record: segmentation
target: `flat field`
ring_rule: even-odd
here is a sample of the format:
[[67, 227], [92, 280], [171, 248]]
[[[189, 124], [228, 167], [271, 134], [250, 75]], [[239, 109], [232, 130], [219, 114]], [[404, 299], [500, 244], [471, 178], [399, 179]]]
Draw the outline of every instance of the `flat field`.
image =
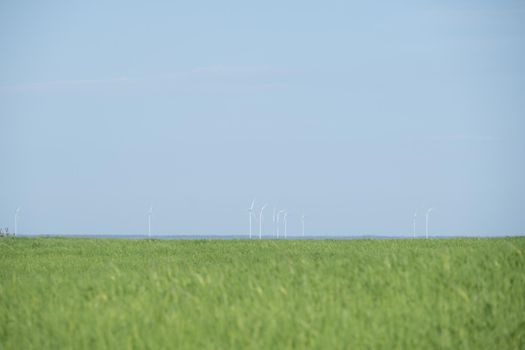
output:
[[525, 349], [525, 238], [475, 239], [310, 241], [187, 240], [135, 240], [60, 238], [0, 238], [0, 349], [118, 349], [122, 348], [173, 349], [308, 349]]

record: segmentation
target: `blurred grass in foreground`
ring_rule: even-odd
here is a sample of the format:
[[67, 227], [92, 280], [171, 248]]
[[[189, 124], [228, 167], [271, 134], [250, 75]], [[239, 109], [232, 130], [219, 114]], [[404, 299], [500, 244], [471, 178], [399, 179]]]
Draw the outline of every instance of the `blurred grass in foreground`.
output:
[[0, 240], [0, 349], [87, 349], [100, 348], [247, 349], [251, 348], [280, 349], [284, 348], [351, 349], [377, 348], [388, 349], [525, 349], [525, 238], [412, 240], [293, 241], [201, 240], [132, 240], [49, 238], [8, 238]]

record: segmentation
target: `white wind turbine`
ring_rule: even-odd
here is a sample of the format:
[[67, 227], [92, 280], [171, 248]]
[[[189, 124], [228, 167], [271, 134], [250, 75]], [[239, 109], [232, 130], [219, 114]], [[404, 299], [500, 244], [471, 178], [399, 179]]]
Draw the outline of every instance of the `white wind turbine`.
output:
[[14, 236], [16, 236], [18, 232], [18, 218], [20, 210], [20, 207], [18, 207], [15, 212], [14, 218], [15, 222], [14, 231]]
[[252, 203], [248, 211], [249, 211], [249, 237], [251, 240], [252, 236], [252, 216], [254, 215], [253, 212], [255, 203], [255, 199], [253, 199]]
[[260, 211], [259, 220], [259, 239], [262, 239], [262, 235], [263, 221], [263, 212], [264, 210], [267, 206], [267, 204], [264, 204]]
[[429, 208], [426, 213], [426, 237], [428, 240], [429, 236], [428, 228], [429, 224], [429, 218], [430, 214], [433, 210], [433, 208]]
[[416, 210], [413, 217], [413, 238], [416, 238], [416, 222], [417, 214], [417, 210]]
[[151, 222], [153, 211], [153, 209], [151, 205], [148, 212], [148, 237], [151, 238]]

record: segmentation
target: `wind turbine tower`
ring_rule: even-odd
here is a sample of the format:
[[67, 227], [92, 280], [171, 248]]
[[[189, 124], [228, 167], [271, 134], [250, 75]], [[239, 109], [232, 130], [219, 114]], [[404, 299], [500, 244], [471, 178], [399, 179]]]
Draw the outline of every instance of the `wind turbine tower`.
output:
[[283, 212], [284, 214], [284, 210], [280, 210], [277, 214], [277, 219], [276, 217], [277, 225], [277, 238], [279, 238], [280, 234], [280, 217]]
[[426, 213], [426, 237], [428, 240], [429, 236], [428, 228], [429, 224], [429, 218], [430, 214], [433, 210], [433, 208], [429, 208]]
[[264, 210], [267, 206], [267, 204], [264, 204], [260, 211], [259, 220], [259, 239], [262, 239], [262, 235], [263, 221], [263, 212]]
[[16, 236], [18, 233], [18, 218], [20, 210], [20, 207], [18, 207], [15, 212], [14, 219], [14, 235]]
[[252, 236], [252, 216], [254, 215], [253, 212], [255, 203], [255, 199], [253, 199], [252, 203], [248, 211], [249, 213], [249, 237], [251, 240]]

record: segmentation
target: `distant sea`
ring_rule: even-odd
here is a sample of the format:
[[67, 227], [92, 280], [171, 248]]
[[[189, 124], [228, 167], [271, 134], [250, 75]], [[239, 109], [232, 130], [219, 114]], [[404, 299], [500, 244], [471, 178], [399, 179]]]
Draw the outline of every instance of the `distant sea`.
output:
[[[149, 238], [148, 235], [126, 234], [65, 234], [61, 235], [55, 234], [19, 234], [18, 237], [56, 237], [79, 238], [114, 239], [149, 239], [172, 240], [227, 240], [250, 239], [248, 235], [195, 235], [197, 234], [189, 235], [152, 235]], [[290, 240], [351, 240], [374, 239], [413, 239], [413, 235], [322, 235], [310, 235], [302, 236], [290, 235], [285, 239]], [[516, 237], [525, 235], [480, 235], [470, 234], [468, 235], [429, 235], [429, 238], [477, 238]], [[267, 239], [283, 240], [283, 237], [276, 238], [275, 236], [263, 236], [262, 239], [269, 240]], [[425, 235], [418, 235], [415, 239], [424, 239]], [[259, 239], [258, 235], [253, 235], [252, 240]]]

